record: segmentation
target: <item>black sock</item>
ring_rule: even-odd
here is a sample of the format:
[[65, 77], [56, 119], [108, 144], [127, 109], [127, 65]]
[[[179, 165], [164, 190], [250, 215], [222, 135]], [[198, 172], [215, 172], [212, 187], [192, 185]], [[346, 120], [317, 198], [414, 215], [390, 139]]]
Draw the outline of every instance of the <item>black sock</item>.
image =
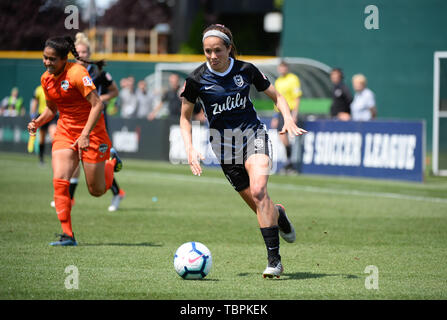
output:
[[44, 162], [44, 158], [45, 144], [39, 144], [39, 159], [42, 164]]
[[276, 266], [278, 262], [280, 262], [281, 258], [279, 252], [279, 247], [280, 243], [279, 236], [279, 230], [278, 226], [271, 226], [273, 227], [261, 228], [260, 228], [262, 236], [263, 236], [266, 246], [268, 255], [268, 260], [269, 266]]
[[110, 188], [114, 196], [118, 195], [119, 193], [120, 188], [119, 187], [114, 177], [112, 184], [111, 188]]
[[73, 199], [74, 197], [75, 191], [77, 187], [78, 183], [78, 181], [71, 181], [74, 179], [70, 180], [69, 190], [70, 198]]
[[288, 161], [290, 161], [292, 148], [291, 147], [290, 145], [289, 145], [285, 147], [286, 149], [286, 154]]

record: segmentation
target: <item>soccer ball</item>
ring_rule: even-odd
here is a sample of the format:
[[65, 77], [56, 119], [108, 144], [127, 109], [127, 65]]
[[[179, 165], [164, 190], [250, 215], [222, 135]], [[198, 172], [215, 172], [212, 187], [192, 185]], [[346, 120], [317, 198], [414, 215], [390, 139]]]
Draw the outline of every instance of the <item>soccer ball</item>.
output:
[[201, 279], [205, 277], [209, 272], [211, 268], [212, 264], [212, 258], [210, 250], [206, 246], [199, 242], [188, 242], [183, 244], [179, 247], [175, 253], [174, 258], [174, 267], [179, 276], [180, 276], [184, 279]]

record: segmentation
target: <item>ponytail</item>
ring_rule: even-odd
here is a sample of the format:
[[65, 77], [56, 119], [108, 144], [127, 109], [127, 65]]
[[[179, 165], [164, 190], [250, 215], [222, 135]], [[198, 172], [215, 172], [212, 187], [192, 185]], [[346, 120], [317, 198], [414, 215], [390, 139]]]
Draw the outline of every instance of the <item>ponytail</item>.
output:
[[105, 64], [105, 60], [93, 61], [89, 60], [80, 58], [78, 53], [76, 50], [75, 44], [71, 36], [65, 36], [63, 37], [55, 37], [48, 39], [45, 43], [45, 47], [50, 47], [54, 49], [59, 57], [63, 58], [67, 57], [68, 53], [71, 52], [75, 58], [75, 59], [83, 62], [89, 64], [95, 64], [101, 71]]
[[69, 50], [73, 55], [75, 58], [75, 59], [88, 64], [95, 64], [101, 71], [105, 64], [105, 60], [93, 61], [79, 57], [79, 55], [76, 49], [75, 43], [71, 37], [72, 36], [66, 36], [64, 37], [65, 41], [69, 44]]

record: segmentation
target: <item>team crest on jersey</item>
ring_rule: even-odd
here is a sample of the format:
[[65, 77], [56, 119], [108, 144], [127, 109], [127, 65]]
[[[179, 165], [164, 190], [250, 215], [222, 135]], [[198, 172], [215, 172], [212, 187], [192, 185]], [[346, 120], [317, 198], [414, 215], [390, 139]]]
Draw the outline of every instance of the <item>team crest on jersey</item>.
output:
[[106, 144], [102, 144], [99, 146], [99, 150], [101, 153], [105, 153], [108, 149], [108, 145]]
[[85, 76], [82, 78], [84, 86], [92, 86], [93, 83], [91, 78], [89, 76]]
[[264, 148], [264, 140], [260, 138], [258, 138], [254, 140], [254, 145], [256, 151], [260, 150]]
[[67, 80], [63, 80], [61, 83], [61, 88], [65, 91], [67, 91], [69, 87], [69, 82]]
[[233, 79], [235, 83], [238, 87], [242, 87], [244, 85], [244, 81], [241, 75], [237, 75], [233, 77]]

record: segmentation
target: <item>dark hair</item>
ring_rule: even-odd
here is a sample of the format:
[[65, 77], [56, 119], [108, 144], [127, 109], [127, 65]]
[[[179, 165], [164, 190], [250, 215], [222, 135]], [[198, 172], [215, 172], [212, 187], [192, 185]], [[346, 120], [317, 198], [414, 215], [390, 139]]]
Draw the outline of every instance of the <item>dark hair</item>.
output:
[[237, 52], [236, 48], [234, 43], [232, 34], [229, 28], [228, 28], [223, 25], [219, 24], [213, 24], [209, 26], [204, 30], [202, 35], [211, 30], [217, 30], [223, 32], [224, 34], [228, 36], [231, 42], [232, 43], [228, 44], [224, 41], [224, 45], [228, 48], [231, 44], [230, 58], [231, 56], [234, 60], [236, 58]]
[[284, 66], [289, 67], [289, 65], [285, 60], [281, 60], [279, 64], [280, 65]]
[[341, 75], [340, 76], [342, 80], [344, 78], [344, 74], [341, 68], [334, 68], [331, 70], [331, 74], [333, 72], [337, 72]]
[[57, 37], [49, 38], [45, 43], [45, 47], [49, 47], [55, 50], [57, 55], [61, 58], [67, 57], [68, 53], [71, 52], [75, 58], [75, 59], [83, 62], [89, 64], [95, 64], [101, 71], [105, 64], [105, 60], [93, 61], [86, 59], [80, 58], [75, 46], [73, 39], [69, 36], [59, 36]]

